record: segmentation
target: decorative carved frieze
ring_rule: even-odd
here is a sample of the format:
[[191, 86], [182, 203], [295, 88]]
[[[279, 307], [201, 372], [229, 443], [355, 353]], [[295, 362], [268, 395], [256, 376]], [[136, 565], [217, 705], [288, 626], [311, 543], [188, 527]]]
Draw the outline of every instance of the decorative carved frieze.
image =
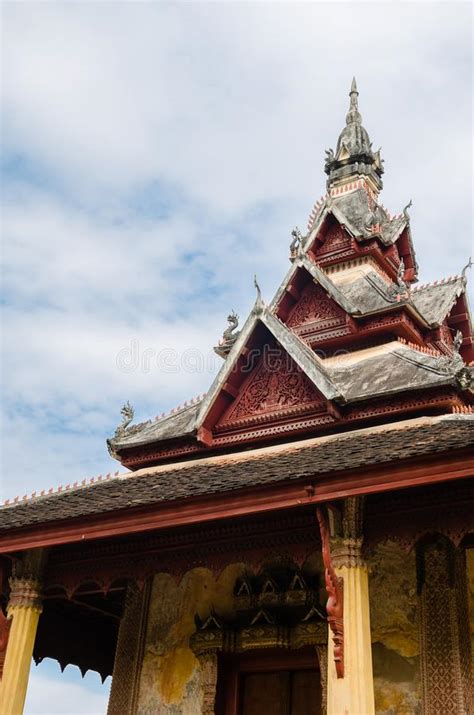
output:
[[298, 570], [292, 573], [285, 569], [277, 569], [278, 576], [273, 577], [272, 573], [266, 573], [251, 578], [244, 576], [236, 582], [234, 600], [235, 616], [224, 623], [214, 612], [203, 622], [196, 616], [197, 629], [191, 638], [191, 647], [198, 656], [207, 653], [242, 653], [250, 650], [278, 648], [289, 649], [297, 649], [307, 646], [313, 646], [327, 642], [327, 628], [324, 614], [318, 602], [318, 590], [316, 582], [311, 588]]
[[465, 565], [465, 555], [462, 549], [457, 548], [444, 536], [436, 535], [417, 544], [417, 569], [419, 600], [420, 642], [423, 700], [423, 715], [455, 715], [474, 712], [470, 637], [468, 627], [467, 589]]
[[103, 540], [68, 546], [59, 551], [53, 551], [44, 576], [44, 589], [62, 587], [70, 598], [81, 583], [92, 582], [98, 584], [98, 590], [107, 591], [112, 583], [120, 579], [133, 579], [141, 585], [157, 572], [168, 572], [178, 581], [186, 572], [195, 567], [206, 567], [217, 576], [229, 562], [244, 562], [252, 572], [257, 573], [264, 563], [276, 555], [286, 557], [300, 568], [311, 553], [318, 550], [319, 534], [313, 515], [309, 512], [294, 510], [290, 513], [261, 516], [257, 519], [232, 520], [187, 528], [177, 531], [163, 530], [123, 540], [109, 541]]
[[362, 539], [347, 538], [337, 542], [335, 546], [332, 549], [332, 563], [335, 568], [339, 568], [344, 567], [351, 568], [363, 566], [364, 564], [361, 551], [362, 549]]
[[113, 673], [112, 684], [108, 706], [107, 715], [135, 715], [139, 684], [139, 676], [143, 655], [146, 626], [148, 614], [151, 586], [151, 582], [147, 583], [144, 589], [140, 590], [134, 582], [128, 584], [118, 636]]
[[316, 248], [316, 254], [338, 253], [345, 250], [351, 246], [351, 237], [342, 226], [337, 225], [330, 229], [324, 239], [324, 243]]
[[303, 290], [300, 299], [293, 309], [287, 321], [288, 327], [294, 328], [314, 323], [317, 323], [318, 329], [324, 329], [333, 325], [345, 323], [345, 313], [332, 299], [328, 297], [323, 289], [312, 282], [310, 282]]
[[273, 416], [283, 410], [294, 407], [300, 412], [306, 407], [316, 405], [323, 405], [324, 401], [321, 395], [306, 376], [286, 354], [281, 354], [272, 362], [270, 357], [262, 356], [249, 381], [222, 421], [223, 425], [233, 423], [249, 417], [264, 415]]

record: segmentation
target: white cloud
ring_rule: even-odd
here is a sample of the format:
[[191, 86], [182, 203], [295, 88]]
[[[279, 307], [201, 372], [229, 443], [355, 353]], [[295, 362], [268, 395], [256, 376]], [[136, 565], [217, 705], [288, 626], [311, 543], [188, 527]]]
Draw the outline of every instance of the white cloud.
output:
[[206, 3], [177, 5], [114, 3], [68, 5], [43, 3], [7, 7], [5, 61], [9, 68], [5, 81], [6, 135], [14, 148], [29, 153], [90, 197], [99, 187], [123, 192], [158, 178], [177, 185], [218, 212], [242, 210], [255, 202], [316, 195], [320, 183], [323, 148], [334, 142], [345, 115], [348, 85], [353, 72], [359, 74], [362, 110], [375, 141], [391, 142], [390, 172], [406, 176], [407, 163], [436, 190], [430, 168], [445, 166], [446, 130], [464, 136], [464, 146], [470, 143], [470, 96], [466, 89], [471, 71], [469, 5], [457, 4], [455, 14], [448, 4], [331, 4], [228, 4]]
[[38, 666], [32, 665], [25, 706], [24, 715], [100, 715], [106, 712], [111, 679], [109, 677], [104, 686], [100, 685], [100, 677], [95, 673], [88, 672], [82, 680], [79, 670], [75, 667], [68, 666], [62, 675], [59, 666], [55, 667], [51, 661], [45, 661]]

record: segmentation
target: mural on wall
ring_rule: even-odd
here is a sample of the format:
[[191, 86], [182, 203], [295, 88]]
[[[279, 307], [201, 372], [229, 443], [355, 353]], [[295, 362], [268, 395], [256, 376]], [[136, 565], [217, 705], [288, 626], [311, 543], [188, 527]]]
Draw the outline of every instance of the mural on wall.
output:
[[367, 555], [369, 570], [370, 612], [371, 619], [375, 701], [377, 715], [416, 715], [421, 712], [421, 694], [419, 652], [419, 632], [417, 606], [417, 591], [416, 560], [414, 551], [409, 552], [393, 540], [376, 545]]
[[231, 618], [233, 614], [233, 593], [235, 580], [246, 571], [244, 564], [231, 564], [216, 579], [209, 570], [202, 568], [193, 569], [186, 574], [178, 585], [172, 577], [166, 574], [157, 574], [154, 578], [152, 590], [144, 656], [141, 675], [138, 708], [139, 715], [201, 715], [204, 696], [203, 680], [199, 661], [190, 648], [190, 638], [195, 630], [195, 614], [205, 621], [213, 611], [222, 618]]

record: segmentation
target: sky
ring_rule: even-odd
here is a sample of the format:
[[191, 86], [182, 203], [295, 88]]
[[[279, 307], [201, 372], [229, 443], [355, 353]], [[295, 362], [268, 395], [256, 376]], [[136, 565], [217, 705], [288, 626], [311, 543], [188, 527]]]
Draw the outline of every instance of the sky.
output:
[[[265, 299], [270, 300], [287, 270], [290, 232], [296, 224], [304, 231], [313, 204], [325, 192], [324, 151], [335, 144], [344, 123], [352, 75], [358, 78], [360, 112], [375, 148], [381, 146], [385, 169], [382, 203], [396, 214], [412, 199], [412, 229], [422, 283], [460, 272], [472, 250], [472, 4], [449, 2], [311, 2], [4, 2], [2, 6], [2, 356], [1, 499], [5, 499], [119, 469], [104, 445], [119, 422], [121, 405], [130, 399], [139, 422], [167, 410], [206, 390], [220, 363], [212, 351], [226, 325], [226, 316], [234, 308], [244, 321], [254, 301], [253, 273], [257, 274]], [[62, 676], [55, 662], [33, 667], [26, 712], [31, 715], [105, 712], [108, 686], [101, 687], [95, 673], [82, 680], [70, 666]]]

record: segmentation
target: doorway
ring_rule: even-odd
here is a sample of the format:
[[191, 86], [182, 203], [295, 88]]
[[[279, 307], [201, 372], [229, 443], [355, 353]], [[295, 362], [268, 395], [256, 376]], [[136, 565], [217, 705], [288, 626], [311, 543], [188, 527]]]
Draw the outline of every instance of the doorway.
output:
[[229, 658], [224, 658], [220, 661], [216, 706], [216, 715], [321, 715], [321, 684], [316, 651], [312, 648], [295, 651], [254, 651]]

